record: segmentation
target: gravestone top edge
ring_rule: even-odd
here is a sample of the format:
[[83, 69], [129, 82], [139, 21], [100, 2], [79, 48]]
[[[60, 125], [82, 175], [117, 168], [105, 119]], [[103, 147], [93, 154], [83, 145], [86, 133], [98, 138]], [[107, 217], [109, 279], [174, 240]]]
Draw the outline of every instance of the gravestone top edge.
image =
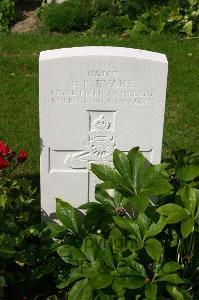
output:
[[121, 47], [103, 46], [86, 46], [82, 47], [79, 47], [65, 48], [50, 50], [42, 51], [40, 54], [40, 59], [39, 57], [40, 62], [42, 61], [54, 59], [64, 58], [68, 57], [95, 56], [102, 56], [123, 57], [127, 57], [141, 59], [146, 60], [150, 60], [168, 64], [167, 58], [165, 54], [138, 49]]

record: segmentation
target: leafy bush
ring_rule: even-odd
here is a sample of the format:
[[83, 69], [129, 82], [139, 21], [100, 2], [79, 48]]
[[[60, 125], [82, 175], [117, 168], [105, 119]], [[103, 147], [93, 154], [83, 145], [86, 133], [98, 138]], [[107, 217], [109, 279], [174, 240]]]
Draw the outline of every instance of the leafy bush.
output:
[[94, 0], [93, 3], [94, 9], [95, 9], [97, 14], [100, 14], [98, 13], [103, 12], [110, 11], [113, 5], [113, 0]]
[[[155, 300], [178, 299], [183, 300], [198, 299], [198, 271], [199, 199], [199, 153], [188, 153], [184, 150], [175, 152], [172, 157], [158, 165], [152, 165], [143, 156], [138, 148], [132, 148], [127, 155], [119, 150], [115, 150], [113, 156], [114, 169], [105, 165], [92, 164], [91, 170], [102, 182], [96, 186], [95, 197], [97, 201], [84, 204], [79, 208], [86, 213], [79, 218], [80, 211], [64, 201], [57, 199], [56, 206], [56, 213], [60, 223], [51, 222], [35, 225], [34, 216], [39, 214], [38, 202], [35, 202], [35, 191], [29, 185], [25, 186], [23, 181], [14, 181], [4, 176], [0, 186], [0, 252], [1, 262], [0, 281], [1, 293], [5, 292], [4, 299], [12, 299], [18, 291], [20, 299], [67, 299], [71, 300], [82, 299], [116, 299], [127, 300], [138, 299]], [[5, 147], [2, 152], [5, 158]]]
[[[156, 166], [149, 164], [137, 148], [133, 148], [127, 155], [118, 150], [114, 151], [113, 157], [114, 169], [104, 165], [92, 165], [92, 171], [103, 182], [96, 187], [96, 202], [90, 202], [79, 207], [87, 211], [82, 224], [77, 217], [77, 210], [66, 203], [57, 198], [57, 215], [63, 225], [56, 229], [57, 236], [64, 232], [68, 231], [76, 242], [64, 241], [57, 251], [59, 255], [66, 264], [67, 268], [58, 278], [58, 289], [65, 289], [69, 300], [78, 299], [168, 299], [193, 299], [188, 289], [193, 292], [192, 278], [190, 278], [190, 270], [197, 247], [196, 242], [198, 236], [199, 214], [199, 154], [188, 154], [184, 151], [175, 153], [175, 158]], [[155, 203], [152, 196], [159, 196], [159, 202]], [[195, 265], [195, 276], [197, 273], [197, 265]], [[110, 190], [114, 190], [114, 194], [110, 195]]]
[[10, 25], [14, 18], [14, 1], [12, 0], [1, 0], [0, 5], [0, 33], [3, 32], [8, 32], [9, 30]]
[[199, 35], [199, 0], [188, 0], [181, 3], [181, 7], [178, 8], [174, 11], [173, 11], [168, 19], [168, 26], [170, 30], [175, 32], [176, 31], [182, 34], [185, 34], [190, 37]]
[[56, 30], [62, 32], [79, 31], [85, 30], [85, 29], [89, 28], [92, 20], [92, 13], [90, 5], [86, 1], [74, 0], [69, 0], [69, 1], [59, 4], [51, 4], [44, 7], [42, 15], [44, 23], [50, 31]]

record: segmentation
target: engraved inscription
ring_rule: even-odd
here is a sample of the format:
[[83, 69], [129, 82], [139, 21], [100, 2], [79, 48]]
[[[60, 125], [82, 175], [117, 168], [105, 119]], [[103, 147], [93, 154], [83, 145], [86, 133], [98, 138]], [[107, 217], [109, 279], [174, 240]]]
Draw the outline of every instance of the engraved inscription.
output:
[[52, 89], [48, 97], [46, 97], [43, 101], [50, 104], [71, 105], [101, 105], [134, 106], [147, 106], [154, 105], [159, 106], [161, 104], [152, 90], [136, 90], [136, 82], [130, 78], [121, 79], [118, 70], [103, 70], [97, 69], [95, 70], [87, 70], [87, 79], [76, 79], [66, 80], [66, 85], [69, 89]]

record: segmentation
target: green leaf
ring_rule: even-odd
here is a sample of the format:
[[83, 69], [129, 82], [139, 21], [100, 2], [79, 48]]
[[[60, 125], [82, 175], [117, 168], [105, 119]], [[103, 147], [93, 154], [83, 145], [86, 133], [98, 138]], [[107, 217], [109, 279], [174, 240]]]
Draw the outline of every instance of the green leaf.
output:
[[193, 26], [193, 21], [191, 20], [187, 22], [186, 22], [182, 29], [182, 31], [184, 31], [190, 38], [192, 36]]
[[81, 247], [81, 251], [89, 261], [94, 262], [96, 258], [97, 254], [98, 250], [99, 252], [99, 247], [97, 242], [95, 238], [94, 239], [92, 235], [88, 235], [90, 236], [86, 236], [83, 241]]
[[168, 292], [172, 297], [173, 300], [184, 300], [183, 294], [174, 286], [166, 286], [166, 288]]
[[148, 186], [153, 182], [155, 178], [160, 178], [161, 174], [163, 173], [165, 169], [168, 165], [167, 163], [163, 163], [161, 164], [155, 165], [151, 165], [147, 168], [144, 171], [141, 177], [141, 181], [144, 188]]
[[5, 285], [5, 281], [4, 276], [1, 276], [0, 274], [0, 288], [3, 288]]
[[91, 278], [89, 284], [90, 282], [91, 287], [94, 289], [102, 289], [107, 287], [112, 284], [113, 277], [111, 273], [103, 272], [98, 272], [96, 275]]
[[142, 213], [141, 212], [138, 216], [138, 218], [136, 220], [140, 230], [142, 237], [142, 239], [145, 235], [146, 234], [147, 234], [150, 223], [150, 219], [148, 218], [146, 214]]
[[114, 253], [119, 253], [127, 249], [126, 240], [124, 236], [123, 236], [121, 232], [117, 227], [113, 227], [109, 236], [109, 244], [110, 244], [112, 249]]
[[123, 178], [131, 187], [132, 184], [131, 179], [130, 164], [127, 155], [123, 152], [117, 149], [115, 149], [113, 155], [113, 162], [115, 167], [118, 172]]
[[127, 198], [129, 199], [129, 203], [132, 203], [133, 208], [137, 211], [137, 212], [142, 213], [146, 210], [149, 204], [148, 198], [144, 193], [140, 193], [136, 196]]
[[169, 203], [161, 206], [156, 211], [162, 215], [168, 216], [167, 220], [167, 224], [171, 224], [176, 223], [185, 219], [188, 217], [188, 213], [182, 207], [178, 205], [173, 203]]
[[112, 186], [112, 187], [116, 188], [120, 186], [122, 183], [122, 179], [118, 172], [114, 170], [110, 167], [106, 165], [92, 164], [91, 165], [91, 169], [94, 174], [101, 180], [106, 182], [110, 182]]
[[50, 231], [50, 236], [51, 238], [55, 238], [65, 231], [64, 228], [56, 223], [52, 222], [48, 222], [47, 225], [47, 229], [45, 229], [45, 231], [48, 230]]
[[114, 200], [105, 190], [98, 188], [96, 188], [95, 195], [95, 199], [99, 202], [104, 206], [108, 207], [109, 209], [113, 210], [115, 209]]
[[122, 288], [135, 289], [141, 288], [145, 283], [145, 278], [137, 276], [123, 276], [119, 277], [115, 277], [114, 280], [114, 285], [117, 285], [118, 288]]
[[194, 220], [190, 215], [188, 218], [181, 223], [181, 233], [183, 237], [183, 238], [187, 238], [189, 235], [194, 229]]
[[57, 198], [56, 201], [56, 214], [60, 221], [65, 225], [67, 229], [73, 232], [78, 233], [77, 217], [76, 213], [76, 209], [69, 204], [70, 203], [65, 202], [60, 199]]
[[162, 276], [168, 273], [171, 273], [176, 271], [182, 268], [183, 267], [179, 264], [173, 261], [169, 262], [163, 265], [163, 266], [158, 273], [157, 276]]
[[6, 203], [8, 199], [8, 196], [7, 195], [2, 193], [1, 195], [0, 193], [0, 208], [1, 206], [4, 210], [5, 209]]
[[146, 274], [145, 268], [141, 264], [136, 261], [135, 260], [135, 256], [137, 255], [133, 254], [133, 256], [131, 253], [131, 255], [120, 260], [120, 261], [118, 264], [118, 270], [117, 268], [118, 273], [122, 275], [139, 276], [146, 278], [147, 275]]
[[157, 239], [152, 238], [148, 239], [145, 243], [145, 248], [149, 256], [156, 261], [159, 261], [162, 250], [162, 246], [160, 242]]
[[167, 218], [163, 216], [160, 216], [160, 217], [157, 223], [155, 223], [153, 222], [148, 229], [146, 233], [144, 238], [146, 239], [150, 237], [156, 236], [158, 234], [162, 231], [166, 224]]
[[191, 181], [195, 179], [195, 178], [199, 176], [199, 165], [196, 165], [192, 164], [187, 166], [186, 166], [180, 169], [179, 169], [177, 174], [179, 179], [185, 181]]
[[104, 261], [109, 267], [114, 268], [114, 264], [111, 251], [107, 241], [101, 236], [92, 234], [88, 235], [83, 241], [81, 246], [81, 250], [87, 258], [89, 260], [93, 263], [96, 259], [100, 261]]
[[174, 284], [180, 284], [185, 282], [176, 274], [166, 274], [168, 275], [164, 275], [159, 278], [155, 280], [155, 282], [159, 282], [163, 281], [170, 282]]
[[156, 300], [157, 290], [157, 284], [151, 283], [150, 284], [146, 284], [145, 289], [145, 297], [150, 300]]
[[140, 149], [136, 147], [137, 148], [132, 148], [128, 153], [128, 159], [130, 163], [130, 167], [132, 176], [133, 185], [137, 190], [138, 182], [138, 177], [141, 171], [143, 171], [144, 163], [145, 165], [146, 160], [142, 153], [138, 150]]
[[84, 276], [81, 274], [77, 274], [73, 272], [73, 268], [69, 274], [68, 279], [63, 281], [59, 282], [59, 284], [57, 284], [57, 288], [59, 289], [63, 289], [70, 285], [73, 282], [82, 277]]
[[169, 182], [167, 178], [164, 178], [163, 176], [161, 177], [155, 177], [149, 184], [144, 187], [144, 191], [146, 194], [146, 192], [151, 195], [168, 195], [170, 194], [172, 189], [172, 185]]
[[79, 281], [73, 285], [72, 289], [69, 291], [68, 300], [92, 300], [92, 289], [89, 285], [89, 283], [88, 279], [84, 279], [80, 281]]
[[113, 269], [114, 269], [114, 262], [110, 248], [108, 243], [104, 238], [100, 236], [96, 236], [96, 237], [98, 241], [98, 245], [99, 249], [97, 257], [97, 259], [102, 260], [106, 263], [106, 265]]
[[117, 225], [121, 228], [126, 230], [134, 235], [140, 240], [141, 240], [141, 236], [140, 231], [138, 226], [135, 222], [130, 219], [127, 219], [117, 216], [112, 218], [114, 219], [114, 220]]
[[190, 213], [192, 216], [193, 217], [194, 217], [196, 206], [196, 189], [193, 188], [186, 184], [183, 188], [178, 191], [178, 193], [181, 197], [183, 203], [185, 207]]
[[86, 261], [86, 259], [82, 252], [73, 246], [67, 245], [61, 245], [57, 250], [57, 251], [59, 255], [62, 259], [65, 262], [72, 265], [77, 266], [82, 264], [82, 262]]
[[[145, 269], [142, 264], [139, 263], [134, 260], [130, 259], [130, 264], [131, 268], [135, 270], [137, 273], [137, 275], [139, 275], [143, 277], [146, 277], [146, 273]], [[128, 260], [128, 258], [131, 258], [129, 257], [125, 258]]]
[[56, 258], [52, 258], [51, 260], [46, 263], [45, 264], [45, 265], [42, 264], [38, 266], [33, 269], [33, 273], [31, 274], [32, 276], [31, 275], [32, 280], [38, 279], [37, 280], [49, 274], [55, 270], [58, 266], [58, 260]]

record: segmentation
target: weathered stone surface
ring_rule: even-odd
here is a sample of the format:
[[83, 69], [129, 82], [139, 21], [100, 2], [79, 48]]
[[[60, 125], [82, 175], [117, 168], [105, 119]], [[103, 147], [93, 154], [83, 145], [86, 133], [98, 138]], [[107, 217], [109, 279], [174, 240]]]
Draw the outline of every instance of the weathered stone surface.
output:
[[73, 206], [78, 206], [93, 198], [96, 179], [94, 175], [90, 174], [89, 169], [91, 162], [111, 164], [112, 154], [115, 148], [126, 151], [137, 145], [152, 163], [160, 163], [161, 153], [167, 74], [167, 58], [162, 54], [127, 48], [107, 47], [80, 47], [41, 52], [40, 59], [40, 122], [41, 144], [41, 197], [43, 213], [48, 216], [55, 212], [55, 196], [70, 202]]

